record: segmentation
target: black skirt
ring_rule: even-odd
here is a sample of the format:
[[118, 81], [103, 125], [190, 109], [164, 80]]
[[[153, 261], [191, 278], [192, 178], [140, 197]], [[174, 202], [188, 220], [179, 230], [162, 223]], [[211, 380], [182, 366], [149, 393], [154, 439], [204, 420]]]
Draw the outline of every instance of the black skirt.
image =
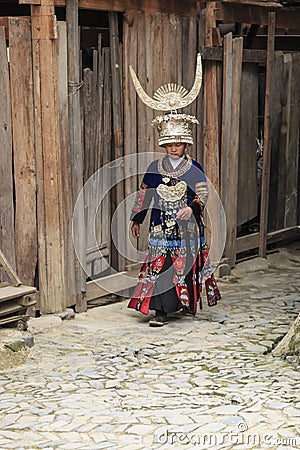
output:
[[[173, 280], [172, 259], [169, 252], [166, 257], [164, 265], [154, 286], [153, 294], [150, 303], [149, 309], [152, 310], [161, 311], [167, 313], [172, 313], [183, 309], [183, 306], [178, 297], [175, 286]], [[194, 314], [194, 297], [192, 275], [192, 268], [187, 273], [185, 277], [189, 293], [190, 300], [190, 304], [189, 311]], [[187, 263], [189, 263], [190, 258], [187, 258]], [[189, 267], [193, 266], [191, 264]]]

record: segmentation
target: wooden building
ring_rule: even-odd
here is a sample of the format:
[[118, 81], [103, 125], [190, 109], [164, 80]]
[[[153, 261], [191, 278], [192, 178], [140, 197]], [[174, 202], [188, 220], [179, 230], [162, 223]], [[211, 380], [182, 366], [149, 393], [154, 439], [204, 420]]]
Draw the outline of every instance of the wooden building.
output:
[[[162, 83], [175, 82], [189, 89], [193, 82], [197, 51], [202, 54], [204, 73], [202, 90], [197, 100], [184, 111], [196, 115], [200, 123], [195, 131], [192, 155], [204, 163], [207, 174], [221, 197], [227, 217], [227, 239], [224, 254], [233, 266], [239, 253], [255, 249], [264, 257], [268, 244], [299, 236], [300, 212], [299, 198], [300, 48], [300, 3], [292, 1], [227, 0], [218, 2], [163, 0], [0, 0], [0, 128], [1, 144], [0, 247], [23, 283], [38, 288], [40, 313], [55, 313], [73, 305], [77, 311], [85, 311], [89, 299], [102, 293], [86, 280], [104, 275], [104, 261], [118, 270], [127, 270], [126, 261], [119, 256], [110, 233], [110, 219], [117, 206], [136, 189], [140, 180], [135, 176], [129, 177], [110, 192], [103, 202], [97, 216], [96, 247], [85, 229], [90, 212], [83, 196], [77, 204], [78, 217], [71, 230], [74, 205], [85, 183], [98, 169], [120, 157], [157, 150], [156, 137], [149, 124], [156, 114], [140, 102], [135, 93], [129, 74], [129, 63], [133, 66], [145, 90], [151, 95]], [[72, 233], [77, 241], [75, 255]], [[263, 159], [258, 151], [263, 145]]]

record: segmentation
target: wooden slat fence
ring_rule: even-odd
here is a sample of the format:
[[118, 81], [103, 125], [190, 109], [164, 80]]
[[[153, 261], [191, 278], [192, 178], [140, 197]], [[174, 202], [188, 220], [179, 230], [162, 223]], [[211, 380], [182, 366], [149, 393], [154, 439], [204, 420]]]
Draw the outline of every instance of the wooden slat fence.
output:
[[[93, 50], [93, 68], [83, 68], [81, 96], [81, 110], [83, 133], [84, 163], [84, 184], [88, 181], [97, 171], [115, 158], [113, 138], [112, 119], [113, 106], [111, 74], [111, 50], [107, 47], [102, 47], [102, 39], [99, 33], [98, 48]], [[110, 264], [111, 257], [110, 250], [111, 246], [110, 221], [112, 211], [110, 191], [105, 195], [100, 205], [98, 203], [99, 196], [104, 192], [109, 183], [109, 171], [106, 170], [101, 176], [94, 176], [92, 180], [93, 188], [87, 190], [88, 197], [85, 198], [85, 218], [87, 226], [87, 275], [93, 278], [106, 273], [106, 263]], [[98, 248], [102, 249], [100, 255]]]
[[[0, 194], [0, 247], [13, 268], [16, 268], [15, 257], [14, 224], [13, 180], [12, 155], [12, 136], [11, 113], [10, 96], [9, 73], [7, 54], [7, 48], [4, 27], [0, 27], [0, 83], [1, 87], [0, 106], [0, 137], [1, 147], [0, 170], [1, 187]], [[0, 269], [0, 282], [8, 279], [3, 269]]]

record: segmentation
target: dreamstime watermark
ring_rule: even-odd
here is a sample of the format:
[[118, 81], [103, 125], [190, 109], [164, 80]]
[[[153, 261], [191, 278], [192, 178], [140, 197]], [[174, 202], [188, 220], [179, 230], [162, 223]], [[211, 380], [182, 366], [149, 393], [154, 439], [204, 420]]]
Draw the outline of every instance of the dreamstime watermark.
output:
[[176, 430], [167, 429], [163, 432], [154, 435], [153, 444], [160, 445], [164, 445], [166, 444], [179, 446], [192, 445], [202, 446], [206, 449], [224, 445], [240, 445], [251, 446], [247, 448], [266, 447], [276, 448], [279, 446], [285, 446], [299, 448], [300, 442], [300, 437], [279, 437], [272, 433], [271, 432], [259, 433], [248, 431], [248, 425], [244, 422], [239, 422], [236, 431], [212, 433], [202, 433], [193, 432], [187, 433]]
[[[132, 154], [115, 160], [103, 166], [88, 179], [78, 196], [74, 209], [72, 223], [72, 233], [75, 252], [80, 263], [87, 276], [92, 276], [86, 266], [86, 247], [94, 249], [94, 257], [102, 260], [102, 271], [112, 274], [117, 273], [107, 261], [103, 252], [99, 236], [99, 228], [105, 223], [114, 244], [116, 251], [125, 259], [134, 263], [140, 263], [144, 261], [146, 252], [138, 250], [130, 234], [130, 216], [137, 192], [134, 188], [116, 208], [111, 218], [111, 222], [107, 224], [107, 221], [99, 220], [99, 211], [103, 215], [109, 216], [108, 211], [104, 211], [107, 204], [107, 197], [120, 183], [138, 176], [139, 179], [144, 175], [150, 163], [163, 155], [156, 152], [146, 152], [139, 154]], [[222, 256], [226, 239], [226, 218], [222, 203], [217, 192], [211, 182], [207, 180], [209, 192], [209, 196], [206, 208], [206, 212], [210, 227], [211, 242], [209, 255], [213, 267], [216, 267]], [[120, 272], [121, 284], [132, 284], [133, 277]], [[116, 292], [112, 283], [108, 288], [106, 282], [105, 289], [112, 293]], [[94, 280], [98, 285], [103, 287], [101, 278]], [[142, 226], [148, 227], [146, 223]]]

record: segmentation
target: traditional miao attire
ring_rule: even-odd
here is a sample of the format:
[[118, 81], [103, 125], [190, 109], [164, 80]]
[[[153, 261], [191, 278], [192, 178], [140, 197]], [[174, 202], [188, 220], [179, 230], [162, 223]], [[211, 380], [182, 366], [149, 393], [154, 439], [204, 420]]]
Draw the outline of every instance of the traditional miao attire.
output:
[[[204, 234], [204, 228], [201, 215], [207, 200], [208, 192], [205, 174], [200, 164], [185, 155], [179, 163], [167, 156], [151, 163], [144, 177], [132, 211], [131, 220], [136, 223], [141, 224], [145, 218], [146, 214], [152, 203], [148, 249], [142, 266], [137, 285], [128, 306], [146, 314], [151, 310], [156, 310], [157, 321], [150, 320], [149, 325], [160, 326], [166, 323], [166, 314], [182, 309], [188, 313], [195, 314], [198, 300], [202, 309], [201, 292], [204, 279], [209, 306], [217, 305], [220, 295], [209, 263], [208, 250]], [[170, 83], [157, 89], [152, 98], [147, 95], [140, 84], [134, 71], [130, 68], [132, 78], [137, 94], [146, 105], [153, 109], [170, 113], [155, 118], [151, 124], [158, 128], [159, 137], [158, 142], [160, 146], [173, 143], [193, 144], [192, 125], [199, 123], [195, 116], [177, 113], [177, 109], [185, 107], [192, 103], [200, 91], [202, 79], [201, 57], [198, 53], [194, 85], [189, 92], [182, 86]], [[176, 218], [178, 211], [187, 206], [191, 207], [193, 214], [189, 220], [180, 220]]]
[[[153, 162], [149, 167], [144, 177], [133, 208], [131, 219], [138, 224], [142, 223], [153, 200], [150, 223], [150, 233], [147, 253], [141, 270], [136, 288], [128, 306], [146, 314], [152, 309], [171, 313], [181, 309], [195, 315], [197, 301], [202, 309], [201, 293], [203, 280], [205, 280], [206, 293], [209, 306], [217, 305], [220, 295], [209, 262], [207, 245], [205, 239], [201, 214], [207, 201], [208, 193], [206, 179], [202, 166], [186, 155], [174, 170], [168, 155], [163, 158]], [[189, 205], [193, 211], [190, 221], [175, 220], [178, 210]]]

